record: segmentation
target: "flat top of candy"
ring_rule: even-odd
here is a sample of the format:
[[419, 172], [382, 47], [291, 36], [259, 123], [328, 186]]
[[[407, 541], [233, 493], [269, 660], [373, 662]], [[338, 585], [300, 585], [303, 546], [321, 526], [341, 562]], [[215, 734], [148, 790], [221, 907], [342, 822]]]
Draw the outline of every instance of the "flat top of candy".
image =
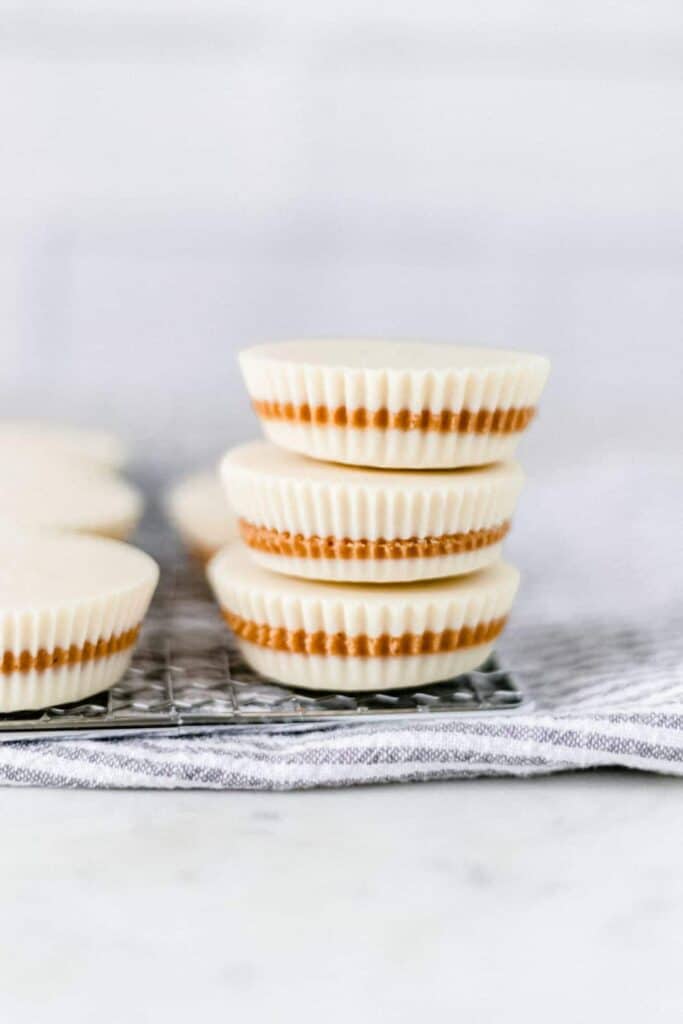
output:
[[315, 340], [308, 339], [266, 343], [244, 350], [239, 356], [244, 360], [287, 362], [318, 367], [363, 370], [405, 370], [419, 372], [453, 370], [492, 370], [531, 364], [550, 367], [545, 357], [522, 352], [450, 344], [362, 339]]
[[29, 457], [35, 454], [70, 458], [113, 468], [120, 468], [126, 461], [125, 447], [120, 439], [110, 432], [39, 421], [18, 419], [14, 420], [0, 420], [0, 451], [11, 450]]
[[361, 487], [369, 490], [396, 491], [417, 490], [430, 492], [443, 490], [462, 491], [483, 487], [512, 485], [521, 488], [523, 474], [519, 464], [513, 461], [486, 466], [454, 470], [400, 470], [361, 468], [320, 461], [283, 449], [264, 441], [254, 441], [232, 449], [225, 456], [221, 464], [221, 470], [228, 489], [233, 473], [260, 479], [275, 479], [295, 483], [311, 483], [341, 488], [348, 487]]
[[0, 441], [0, 478], [2, 482], [2, 502], [0, 506], [0, 517], [27, 526], [73, 529], [103, 529], [112, 524], [138, 515], [142, 507], [142, 499], [138, 490], [122, 479], [99, 466], [72, 459], [54, 458], [44, 450], [34, 451], [29, 459], [23, 451], [5, 447]]
[[155, 561], [142, 551], [121, 542], [101, 538], [20, 530], [0, 521], [0, 615], [15, 612], [30, 611], [63, 606], [89, 599], [112, 598], [137, 586], [157, 582], [159, 571]]
[[330, 601], [364, 605], [401, 605], [413, 603], [418, 600], [461, 600], [465, 602], [477, 595], [501, 588], [513, 595], [519, 580], [519, 571], [506, 563], [500, 562], [471, 575], [414, 583], [375, 584], [368, 586], [361, 584], [312, 581], [270, 572], [258, 566], [238, 541], [229, 544], [211, 560], [207, 569], [210, 580], [220, 592], [222, 581], [228, 590], [254, 591], [266, 595], [268, 599]]

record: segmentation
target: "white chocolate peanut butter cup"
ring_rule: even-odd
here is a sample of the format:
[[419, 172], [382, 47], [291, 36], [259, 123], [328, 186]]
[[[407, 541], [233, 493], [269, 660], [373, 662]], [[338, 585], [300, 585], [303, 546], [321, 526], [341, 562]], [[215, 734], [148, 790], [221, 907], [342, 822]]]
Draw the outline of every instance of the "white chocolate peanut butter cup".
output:
[[159, 576], [156, 564], [147, 554], [119, 542], [100, 538], [15, 530], [4, 524], [0, 526], [0, 712], [9, 712], [40, 708], [82, 699], [112, 686], [124, 674]]
[[246, 661], [265, 677], [291, 686], [319, 690], [355, 691], [419, 686], [453, 677], [484, 664], [506, 622], [518, 585], [518, 572], [502, 562], [465, 577], [412, 584], [383, 585], [365, 587], [349, 584], [312, 582], [271, 573], [252, 562], [241, 545], [232, 542], [212, 559], [206, 572], [225, 619], [235, 633]]
[[3, 482], [0, 517], [26, 528], [53, 529], [87, 533], [124, 540], [135, 531], [145, 504], [139, 490], [117, 475], [93, 465], [66, 458], [52, 457], [44, 451], [35, 451], [29, 459], [21, 449], [9, 450], [0, 443], [0, 476]]
[[127, 460], [125, 445], [115, 434], [105, 431], [32, 420], [0, 420], [0, 452], [9, 449], [29, 460], [34, 454], [57, 458], [68, 458], [103, 468], [120, 469]]
[[237, 524], [233, 513], [226, 499], [217, 471], [205, 471], [192, 474], [175, 484], [167, 493], [165, 504], [168, 517], [176, 528], [189, 552], [200, 561], [205, 562], [229, 541], [238, 537]]
[[454, 468], [502, 461], [512, 457], [520, 436], [532, 419], [549, 371], [548, 359], [526, 353], [449, 345], [363, 340], [318, 341], [308, 340], [257, 345], [240, 353], [240, 362], [249, 394], [267, 437], [278, 445], [318, 459], [361, 466], [396, 468]]
[[473, 571], [498, 560], [522, 484], [523, 472], [515, 462], [455, 471], [428, 472], [364, 469], [321, 462], [257, 441], [230, 450], [221, 462], [221, 476], [238, 519], [241, 534], [253, 558], [265, 568], [311, 579], [372, 583], [391, 583], [451, 576]]

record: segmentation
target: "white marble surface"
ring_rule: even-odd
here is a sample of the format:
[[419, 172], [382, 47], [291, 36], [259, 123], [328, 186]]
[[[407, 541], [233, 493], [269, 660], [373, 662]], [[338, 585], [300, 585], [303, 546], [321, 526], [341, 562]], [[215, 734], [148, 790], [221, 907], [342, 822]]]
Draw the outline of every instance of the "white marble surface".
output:
[[195, 1018], [269, 1021], [439, 1020], [455, 1010], [465, 1022], [673, 1021], [680, 1019], [680, 918], [682, 903], [680, 780], [611, 772], [521, 781], [497, 780], [307, 793], [175, 793], [0, 790], [3, 826], [0, 856], [3, 871], [0, 985], [0, 1018], [13, 1022], [179, 1022]]

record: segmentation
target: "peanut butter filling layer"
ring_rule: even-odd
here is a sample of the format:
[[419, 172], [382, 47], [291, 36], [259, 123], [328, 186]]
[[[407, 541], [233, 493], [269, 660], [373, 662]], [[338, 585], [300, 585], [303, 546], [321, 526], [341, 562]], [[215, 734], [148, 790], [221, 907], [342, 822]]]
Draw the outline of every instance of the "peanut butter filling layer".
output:
[[440, 536], [414, 537], [403, 539], [392, 539], [380, 538], [375, 540], [312, 536], [307, 536], [256, 525], [240, 518], [239, 524], [241, 536], [249, 547], [268, 554], [316, 559], [367, 560], [393, 560], [457, 555], [478, 550], [502, 541], [510, 529], [509, 521], [491, 527]]
[[109, 639], [101, 639], [94, 643], [87, 640], [82, 646], [72, 645], [67, 648], [57, 646], [51, 651], [41, 648], [35, 655], [26, 650], [17, 655], [10, 651], [5, 652], [0, 663], [0, 674], [7, 674], [35, 670], [42, 671], [47, 669], [78, 664], [110, 656], [127, 650], [136, 643], [141, 627], [137, 626]]
[[312, 406], [307, 403], [297, 405], [293, 403], [264, 400], [253, 400], [253, 406], [260, 419], [277, 420], [300, 424], [328, 425], [358, 429], [372, 428], [381, 430], [394, 429], [406, 432], [416, 430], [423, 432], [493, 434], [508, 434], [523, 431], [530, 423], [535, 413], [534, 407], [471, 411], [469, 410], [433, 412], [427, 409], [417, 413], [404, 409], [394, 412], [387, 409], [371, 410], [360, 408], [348, 410], [346, 406], [331, 408], [324, 405]]
[[454, 630], [448, 629], [440, 632], [406, 633], [399, 636], [383, 635], [372, 637], [363, 634], [353, 636], [343, 633], [328, 634], [323, 631], [311, 633], [304, 630], [290, 630], [248, 620], [224, 608], [222, 614], [228, 624], [237, 636], [248, 642], [277, 651], [309, 655], [325, 655], [341, 657], [383, 657], [406, 656], [446, 653], [489, 643], [501, 633], [506, 623], [505, 617]]

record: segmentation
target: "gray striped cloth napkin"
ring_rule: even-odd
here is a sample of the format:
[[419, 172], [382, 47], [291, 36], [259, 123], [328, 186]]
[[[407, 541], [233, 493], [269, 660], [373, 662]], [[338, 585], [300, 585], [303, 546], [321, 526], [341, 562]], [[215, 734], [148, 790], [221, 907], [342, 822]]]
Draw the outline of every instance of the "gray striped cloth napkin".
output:
[[524, 569], [523, 591], [500, 653], [506, 665], [514, 670], [529, 699], [520, 711], [418, 719], [414, 724], [380, 721], [330, 728], [212, 733], [179, 737], [80, 738], [7, 741], [0, 744], [0, 783], [16, 785], [125, 788], [287, 789], [494, 775], [522, 776], [603, 766], [617, 766], [683, 775], [683, 615], [680, 526], [681, 477], [677, 460], [625, 459], [557, 474], [528, 486], [508, 555]]

